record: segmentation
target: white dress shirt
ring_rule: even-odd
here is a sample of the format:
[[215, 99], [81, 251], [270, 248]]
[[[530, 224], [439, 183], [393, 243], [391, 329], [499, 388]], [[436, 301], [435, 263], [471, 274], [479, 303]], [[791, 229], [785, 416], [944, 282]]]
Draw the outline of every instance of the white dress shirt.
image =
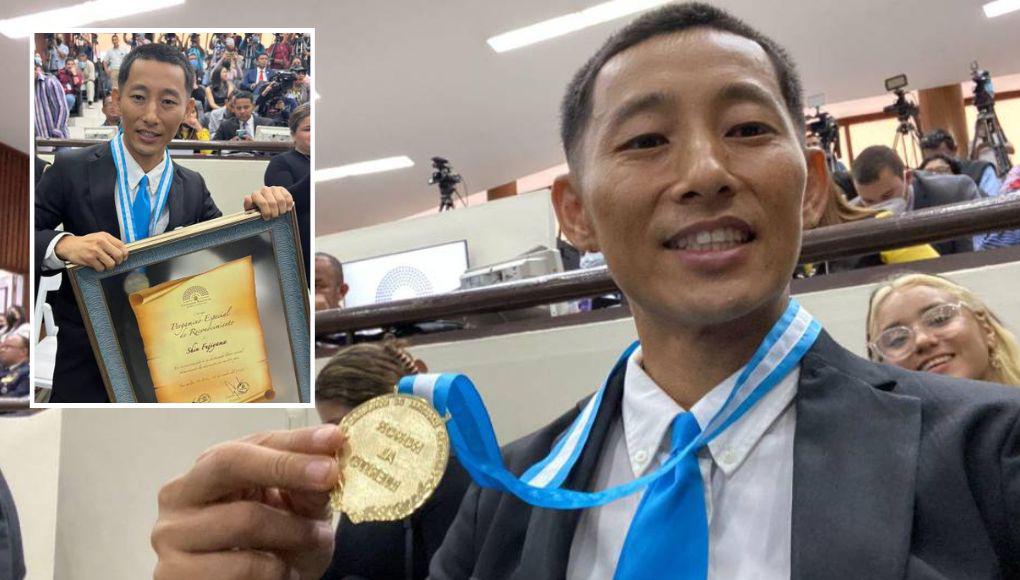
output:
[[[148, 190], [150, 201], [150, 207], [155, 208], [156, 202], [156, 191], [159, 185], [167, 159], [165, 151], [162, 160], [146, 174], [125, 146], [124, 153], [125, 167], [127, 171], [127, 180], [131, 188], [130, 198], [133, 205], [142, 176], [148, 176]], [[65, 232], [59, 234], [53, 238], [47, 248], [44, 260], [45, 269], [54, 270], [63, 268], [65, 264], [55, 253], [55, 245], [64, 237], [73, 234]], [[118, 176], [114, 192], [115, 209], [121, 234], [121, 240], [127, 243], [126, 227], [122, 220], [120, 197], [120, 180]], [[165, 232], [169, 222], [169, 193], [167, 201], [157, 218], [153, 235]], [[166, 178], [172, 182], [174, 176], [170, 175]]]
[[[704, 487], [709, 530], [709, 578], [714, 580], [754, 578], [765, 580], [790, 578], [793, 459], [793, 448], [796, 418], [794, 402], [799, 376], [799, 365], [742, 417], [698, 453]], [[622, 420], [618, 417], [611, 427], [595, 473], [593, 489], [600, 490], [624, 483], [651, 472], [669, 457], [671, 422], [683, 409], [650, 378], [641, 366], [642, 352], [639, 347], [627, 361], [622, 404]], [[567, 573], [568, 580], [612, 578], [631, 523], [644, 491], [582, 513], [571, 547]], [[690, 409], [703, 429], [723, 404], [740, 374], [739, 370], [708, 393]]]

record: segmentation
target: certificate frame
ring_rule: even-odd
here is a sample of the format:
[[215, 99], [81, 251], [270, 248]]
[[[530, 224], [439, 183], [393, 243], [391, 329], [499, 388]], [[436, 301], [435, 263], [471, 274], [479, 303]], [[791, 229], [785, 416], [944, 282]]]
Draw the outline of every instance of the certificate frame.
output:
[[128, 258], [116, 267], [100, 272], [86, 266], [68, 265], [67, 271], [110, 401], [114, 403], [138, 403], [137, 395], [129, 377], [125, 355], [114, 327], [114, 322], [102, 284], [104, 279], [199, 251], [269, 233], [272, 240], [272, 249], [293, 360], [299, 403], [303, 405], [311, 403], [311, 345], [309, 291], [307, 286], [295, 212], [291, 211], [270, 220], [264, 220], [259, 212], [254, 210], [221, 217], [127, 244]]

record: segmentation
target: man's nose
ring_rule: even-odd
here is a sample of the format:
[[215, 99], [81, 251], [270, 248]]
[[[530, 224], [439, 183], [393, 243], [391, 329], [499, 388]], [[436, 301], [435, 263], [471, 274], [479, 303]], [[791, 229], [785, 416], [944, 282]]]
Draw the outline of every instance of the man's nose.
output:
[[682, 137], [684, 142], [677, 146], [673, 163], [678, 176], [671, 192], [676, 201], [690, 201], [696, 199], [710, 199], [722, 194], [731, 194], [736, 186], [734, 178], [727, 167], [725, 144], [708, 129], [694, 132], [690, 135]]

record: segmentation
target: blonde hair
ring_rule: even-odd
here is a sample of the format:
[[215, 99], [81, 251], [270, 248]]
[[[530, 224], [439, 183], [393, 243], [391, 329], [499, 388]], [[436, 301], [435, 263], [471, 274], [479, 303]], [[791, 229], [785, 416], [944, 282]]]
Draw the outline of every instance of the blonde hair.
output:
[[815, 227], [823, 227], [848, 223], [875, 217], [879, 211], [863, 207], [851, 205], [847, 200], [843, 190], [830, 175], [828, 179], [828, 188], [826, 202], [819, 220]]
[[999, 319], [972, 291], [949, 280], [938, 276], [915, 273], [909, 273], [895, 277], [874, 291], [870, 300], [867, 321], [867, 335], [869, 356], [874, 360], [880, 361], [881, 357], [870, 348], [870, 343], [877, 332], [877, 313], [882, 304], [894, 291], [913, 286], [927, 286], [946, 292], [968, 307], [979, 320], [990, 327], [995, 340], [990, 349], [989, 359], [990, 367], [983, 380], [1015, 386], [1020, 386], [1020, 348], [1014, 335], [1003, 325]]
[[335, 400], [349, 406], [354, 407], [377, 396], [394, 393], [397, 382], [404, 376], [418, 373], [414, 358], [404, 350], [405, 344], [400, 341], [389, 339], [379, 343], [358, 344], [344, 348], [334, 355], [317, 376], [315, 384], [317, 400]]

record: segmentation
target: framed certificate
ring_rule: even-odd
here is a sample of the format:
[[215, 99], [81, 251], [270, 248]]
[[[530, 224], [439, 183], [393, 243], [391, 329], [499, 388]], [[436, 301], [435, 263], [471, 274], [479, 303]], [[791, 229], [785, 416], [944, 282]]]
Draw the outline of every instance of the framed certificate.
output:
[[310, 403], [310, 333], [308, 292], [294, 211], [266, 222], [258, 212], [250, 211], [212, 220], [128, 244], [129, 258], [115, 268], [100, 273], [88, 267], [68, 266], [68, 272], [111, 402], [174, 403], [244, 403], [249, 402]]

